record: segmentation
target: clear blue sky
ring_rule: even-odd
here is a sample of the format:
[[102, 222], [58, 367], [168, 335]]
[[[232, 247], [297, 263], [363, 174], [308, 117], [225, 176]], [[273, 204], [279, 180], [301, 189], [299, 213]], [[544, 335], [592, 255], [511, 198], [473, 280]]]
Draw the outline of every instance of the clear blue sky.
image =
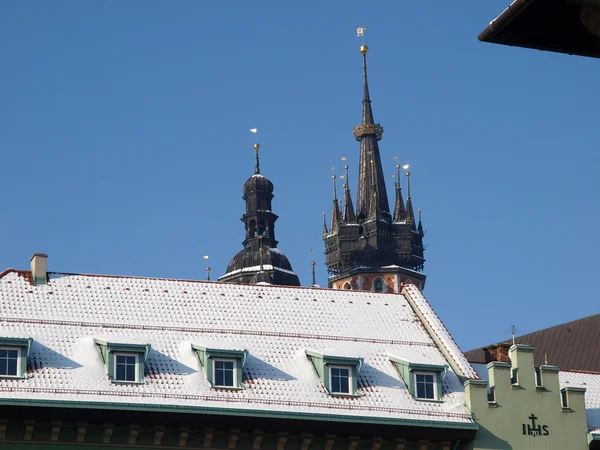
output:
[[356, 188], [359, 145], [350, 133], [361, 117], [362, 71], [356, 27], [367, 26], [370, 86], [375, 118], [386, 128], [380, 147], [389, 190], [393, 189], [394, 155], [411, 164], [414, 203], [423, 209], [428, 279], [425, 293], [463, 350], [507, 338], [513, 322], [522, 333], [599, 312], [598, 166], [598, 60], [479, 43], [476, 35], [509, 4], [509, 0], [446, 2], [353, 2], [55, 1], [3, 2], [0, 17], [0, 141], [1, 157], [0, 268], [27, 268], [32, 252], [48, 252], [51, 271], [204, 279], [207, 253], [214, 277], [221, 275], [243, 239], [241, 186], [253, 171], [252, 126], [260, 129], [262, 172], [275, 183], [274, 212], [278, 214], [277, 237], [304, 284], [310, 284], [310, 260], [316, 257], [318, 284], [327, 285], [321, 237], [321, 211], [331, 211], [331, 166], [341, 175], [345, 155], [351, 167], [351, 187]]

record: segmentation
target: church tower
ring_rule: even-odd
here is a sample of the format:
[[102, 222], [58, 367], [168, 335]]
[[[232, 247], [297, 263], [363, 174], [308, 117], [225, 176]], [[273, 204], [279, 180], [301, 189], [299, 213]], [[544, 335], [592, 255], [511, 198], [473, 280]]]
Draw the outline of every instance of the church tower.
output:
[[[422, 273], [424, 266], [423, 238], [424, 234], [420, 216], [417, 224], [413, 208], [410, 190], [410, 172], [405, 173], [408, 181], [406, 205], [401, 192], [400, 166], [397, 166], [396, 195], [393, 215], [390, 211], [378, 143], [382, 139], [383, 127], [374, 121], [367, 79], [367, 45], [362, 45], [360, 49], [363, 59], [363, 71], [364, 81], [362, 123], [354, 128], [353, 133], [360, 145], [359, 176], [356, 206], [354, 211], [349, 185], [344, 185], [344, 200], [341, 209], [337, 198], [334, 175], [334, 198], [330, 226], [324, 223], [323, 238], [325, 242], [326, 263], [330, 277], [328, 283], [329, 288], [367, 290], [379, 292], [399, 292], [401, 282], [411, 282], [423, 290], [426, 276]], [[346, 165], [346, 183], [349, 169]]]
[[289, 261], [283, 252], [277, 248], [278, 242], [275, 238], [275, 223], [278, 218], [272, 211], [271, 206], [274, 184], [260, 173], [259, 160], [259, 152], [260, 146], [257, 142], [254, 146], [256, 153], [255, 174], [248, 179], [243, 187], [243, 198], [246, 203], [246, 211], [241, 220], [245, 225], [245, 240], [243, 241], [244, 249], [234, 256], [227, 267], [227, 273], [219, 278], [219, 282], [227, 282], [245, 284], [267, 283], [277, 285], [300, 286], [299, 278], [293, 270]]

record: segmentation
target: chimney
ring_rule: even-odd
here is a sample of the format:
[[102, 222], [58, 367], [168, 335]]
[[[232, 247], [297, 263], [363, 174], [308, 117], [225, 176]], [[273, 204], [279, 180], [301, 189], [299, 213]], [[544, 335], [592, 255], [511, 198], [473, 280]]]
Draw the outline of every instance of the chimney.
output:
[[35, 253], [30, 260], [32, 276], [34, 285], [47, 285], [47, 261], [48, 255], [41, 253]]
[[488, 363], [494, 361], [498, 361], [507, 363], [511, 363], [509, 352], [511, 345], [510, 343], [501, 343], [488, 346], [483, 349], [485, 354], [485, 362]]

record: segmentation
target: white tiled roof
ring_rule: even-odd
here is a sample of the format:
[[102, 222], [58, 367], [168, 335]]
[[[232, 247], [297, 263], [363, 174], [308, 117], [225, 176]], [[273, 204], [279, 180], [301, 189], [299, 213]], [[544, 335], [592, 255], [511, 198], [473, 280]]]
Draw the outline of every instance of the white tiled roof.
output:
[[585, 397], [585, 401], [588, 425], [591, 431], [600, 432], [600, 373], [573, 372], [565, 371], [560, 371], [559, 376], [561, 389], [568, 386], [575, 387], [581, 387], [586, 388]]
[[[464, 391], [457, 375], [451, 369], [444, 373], [442, 403], [417, 401], [411, 397], [389, 359], [388, 354], [443, 365], [447, 362], [416, 316], [406, 298], [402, 295], [340, 290], [248, 285], [156, 279], [64, 274], [51, 274], [47, 286], [32, 286], [28, 272], [9, 272], [0, 279], [0, 333], [33, 338], [30, 357], [32, 367], [25, 380], [0, 379], [0, 399], [15, 399], [120, 403], [202, 408], [233, 408], [239, 410], [320, 414], [404, 420], [450, 422], [459, 425], [473, 422], [464, 404]], [[355, 354], [365, 359], [359, 379], [360, 398], [331, 397], [327, 394], [305, 353], [306, 348], [334, 349], [341, 354]], [[216, 341], [232, 348], [245, 348], [248, 352], [244, 375], [244, 389], [240, 391], [211, 389], [190, 345]], [[144, 385], [111, 384], [94, 341], [98, 337], [117, 342], [124, 340], [151, 344]], [[414, 292], [410, 291], [434, 329], [466, 373], [470, 367], [439, 320]]]
[[453, 360], [450, 362], [455, 364], [465, 377], [469, 378], [478, 379], [479, 377], [462, 352], [444, 325], [427, 300], [416, 286], [410, 284], [403, 286], [403, 292], [407, 294], [411, 299], [413, 303], [422, 317], [430, 327], [437, 338], [436, 340], [443, 346], [446, 353]]

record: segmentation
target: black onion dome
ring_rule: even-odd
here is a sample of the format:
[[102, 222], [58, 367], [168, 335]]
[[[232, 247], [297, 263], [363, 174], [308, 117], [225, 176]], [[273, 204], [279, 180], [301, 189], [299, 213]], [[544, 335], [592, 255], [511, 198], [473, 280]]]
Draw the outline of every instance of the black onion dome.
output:
[[258, 174], [255, 174], [247, 180], [243, 187], [243, 191], [244, 195], [254, 192], [265, 192], [272, 195], [274, 188], [273, 183], [268, 179], [262, 175]]
[[[228, 273], [245, 268], [261, 266], [261, 257], [259, 249], [256, 247], [252, 246], [243, 249], [233, 257], [228, 266], [227, 273]], [[263, 246], [262, 265], [270, 265], [276, 268], [283, 269], [287, 271], [294, 272], [288, 259], [282, 251], [276, 248], [272, 248], [267, 246]]]

